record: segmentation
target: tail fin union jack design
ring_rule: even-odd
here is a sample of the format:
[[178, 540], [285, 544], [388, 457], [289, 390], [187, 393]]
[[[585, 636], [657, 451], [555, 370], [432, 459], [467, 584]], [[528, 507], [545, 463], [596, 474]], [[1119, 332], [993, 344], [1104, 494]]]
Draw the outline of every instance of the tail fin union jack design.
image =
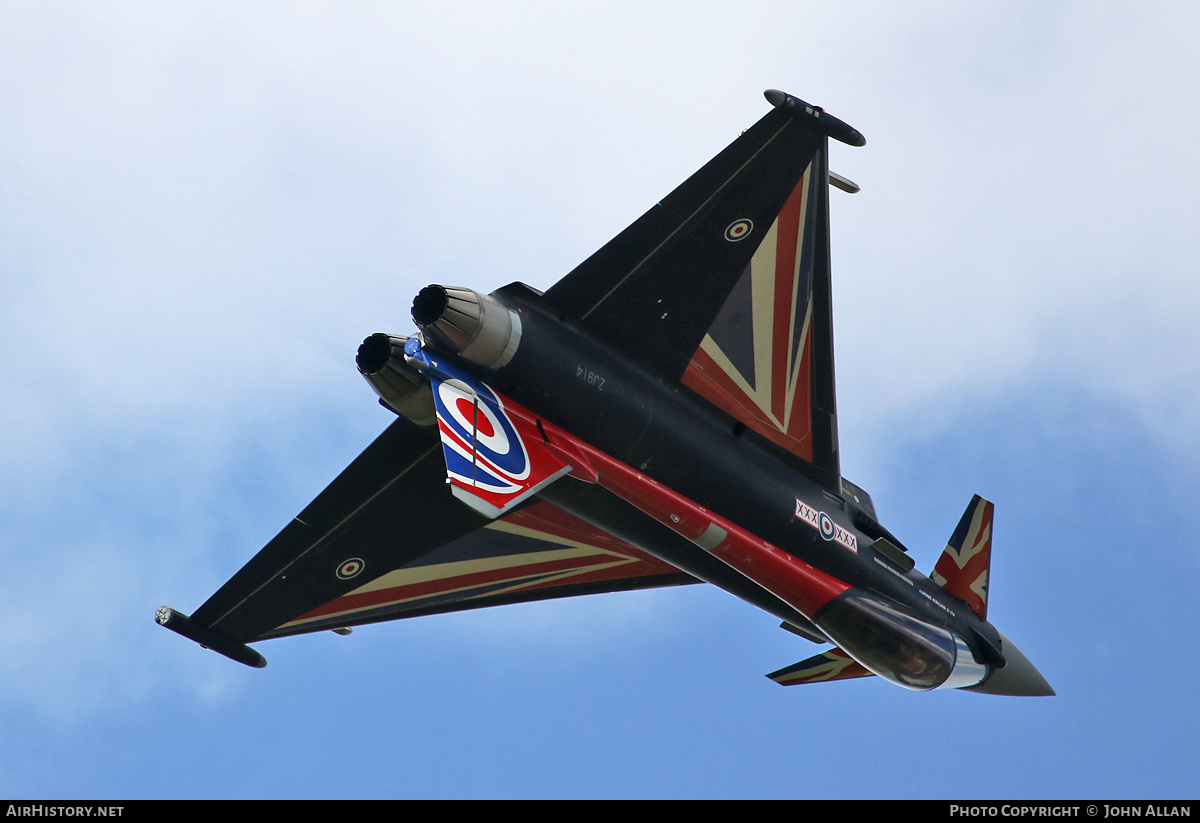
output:
[[980, 617], [986, 619], [987, 608], [994, 505], [975, 494], [936, 565], [931, 579], [951, 594], [963, 601]]

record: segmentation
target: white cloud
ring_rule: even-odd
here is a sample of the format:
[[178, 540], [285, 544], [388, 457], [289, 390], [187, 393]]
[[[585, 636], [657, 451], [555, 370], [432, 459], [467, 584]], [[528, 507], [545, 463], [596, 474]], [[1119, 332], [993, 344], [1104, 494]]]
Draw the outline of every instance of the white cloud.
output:
[[[4, 563], [15, 564], [66, 488], [75, 490], [92, 525], [43, 550], [63, 575], [38, 577], [38, 598], [5, 582], [2, 647], [38, 674], [0, 686], [8, 698], [93, 708], [107, 695], [137, 700], [144, 647], [124, 627], [128, 615], [148, 624], [156, 581], [202, 575], [258, 546], [211, 548], [201, 527], [178, 557], [161, 544], [195, 525], [194, 497], [146, 528], [144, 496], [181, 476], [194, 485], [179, 493], [233, 498], [225, 486], [260, 437], [264, 472], [298, 488], [286, 518], [336, 469], [313, 457], [289, 480], [294, 433], [320, 431], [311, 411], [344, 421], [343, 450], [384, 423], [349, 362], [360, 338], [375, 330], [406, 330], [410, 295], [434, 279], [490, 288], [518, 278], [544, 288], [637, 216], [767, 110], [759, 91], [779, 86], [828, 107], [867, 134], [867, 148], [834, 147], [833, 167], [863, 184], [863, 194], [834, 200], [834, 253], [843, 434], [884, 427], [901, 415], [1041, 375], [1069, 374], [1135, 409], [1169, 438], [1194, 425], [1200, 406], [1195, 277], [1196, 113], [1189, 107], [1197, 13], [1183, 4], [1136, 12], [1117, 6], [877, 4], [621, 4], [585, 9], [547, 4], [266, 4], [11, 4], [0, 40], [0, 354], [0, 424], [15, 435], [0, 472], [5, 493]], [[104, 496], [130, 462], [114, 444], [158, 455], [114, 499]], [[62, 653], [36, 664], [37, 650], [58, 637]], [[83, 633], [73, 630], [79, 603], [90, 615]]]

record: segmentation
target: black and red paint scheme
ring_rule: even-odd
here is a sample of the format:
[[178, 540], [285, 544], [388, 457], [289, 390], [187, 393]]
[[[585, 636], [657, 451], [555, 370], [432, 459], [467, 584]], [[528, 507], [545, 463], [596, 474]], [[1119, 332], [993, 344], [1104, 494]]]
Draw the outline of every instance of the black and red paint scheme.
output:
[[358, 367], [397, 419], [329, 487], [190, 617], [163, 606], [158, 622], [241, 663], [266, 665], [248, 642], [422, 615], [552, 598], [700, 582], [711, 583], [782, 619], [784, 629], [835, 648], [768, 676], [785, 685], [877, 675], [910, 689], [963, 688], [992, 694], [1049, 695], [1052, 689], [1016, 646], [986, 620], [993, 505], [975, 496], [930, 578], [918, 573], [901, 542], [879, 524], [869, 495], [840, 475], [834, 384], [828, 186], [857, 190], [827, 170], [828, 138], [863, 146], [861, 134], [819, 109], [782, 92], [768, 91], [774, 109], [666, 198], [544, 294], [517, 282], [486, 296], [464, 288], [428, 286], [413, 301], [414, 337], [371, 335], [358, 350]]

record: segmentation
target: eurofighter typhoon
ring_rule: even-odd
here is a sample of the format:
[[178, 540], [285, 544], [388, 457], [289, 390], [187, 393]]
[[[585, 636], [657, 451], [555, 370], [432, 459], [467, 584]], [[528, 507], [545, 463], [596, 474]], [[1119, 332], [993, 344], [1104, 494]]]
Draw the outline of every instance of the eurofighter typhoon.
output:
[[706, 582], [772, 614], [797, 636], [834, 647], [768, 675], [784, 686], [871, 676], [914, 690], [953, 688], [1003, 695], [1053, 695], [1053, 690], [1017, 646], [987, 620], [993, 504], [973, 497], [930, 576], [918, 572], [903, 543], [879, 523], [869, 494], [841, 476], [835, 394], [828, 207], [830, 185], [854, 193], [858, 186], [828, 170], [829, 139], [861, 147], [865, 138], [848, 124], [789, 94], [770, 90], [771, 111], [663, 200], [544, 293], [517, 282], [485, 295], [466, 287], [429, 285], [414, 297], [412, 335], [372, 334], [358, 349], [357, 367], [396, 420], [325, 490], [191, 616], [164, 606], [156, 614], [160, 624], [242, 664], [267, 665], [250, 642], [437, 613], [572, 596]]

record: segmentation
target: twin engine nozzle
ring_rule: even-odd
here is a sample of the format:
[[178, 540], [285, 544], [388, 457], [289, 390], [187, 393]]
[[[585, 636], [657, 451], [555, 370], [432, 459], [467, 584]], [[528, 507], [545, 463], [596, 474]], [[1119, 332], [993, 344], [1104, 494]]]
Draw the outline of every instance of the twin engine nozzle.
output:
[[464, 359], [493, 370], [500, 369], [510, 361], [519, 346], [521, 335], [521, 324], [519, 315], [492, 297], [468, 289], [430, 285], [420, 291], [413, 302], [412, 318], [421, 330], [425, 342], [438, 349], [455, 354]]
[[[519, 315], [492, 297], [468, 289], [431, 285], [422, 289], [414, 299], [411, 314], [426, 344], [492, 370], [500, 369], [511, 360], [521, 341], [521, 324]], [[432, 425], [437, 421], [431, 389], [427, 379], [408, 362], [404, 353], [404, 345], [409, 338], [377, 333], [366, 338], [359, 348], [356, 363], [360, 372], [379, 396], [382, 404], [419, 425]]]
[[428, 426], [436, 423], [436, 412], [431, 388], [424, 376], [406, 362], [403, 348], [409, 338], [377, 333], [366, 338], [360, 346], [356, 358], [358, 369], [380, 398], [380, 402], [387, 408], [419, 425]]

